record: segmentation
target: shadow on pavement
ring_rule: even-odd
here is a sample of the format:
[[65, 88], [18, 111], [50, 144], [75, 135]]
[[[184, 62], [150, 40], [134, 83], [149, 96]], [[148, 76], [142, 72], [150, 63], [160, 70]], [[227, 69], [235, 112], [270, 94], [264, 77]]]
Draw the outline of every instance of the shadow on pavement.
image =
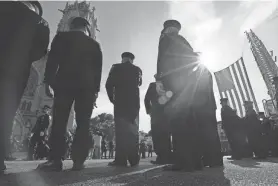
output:
[[251, 159], [244, 159], [240, 160], [234, 160], [229, 162], [235, 165], [237, 165], [241, 167], [256, 168], [262, 168], [258, 165], [260, 165], [259, 161]]
[[220, 186], [230, 186], [230, 180], [225, 177], [223, 170], [223, 168], [206, 168], [202, 171], [198, 171], [190, 173], [184, 172], [176, 172], [164, 171], [161, 169], [157, 169], [149, 171], [143, 173], [130, 176], [124, 176], [117, 178], [115, 178], [108, 181], [112, 184], [119, 185], [137, 186], [141, 185], [148, 186], [158, 186], [163, 185], [167, 186], [169, 185], [173, 186], [178, 185], [184, 185], [205, 186], [209, 185]]
[[34, 171], [15, 173], [11, 173], [0, 177], [0, 185], [3, 186], [46, 186], [67, 185], [74, 185], [78, 182], [80, 186], [82, 182], [88, 183], [88, 185], [93, 185], [103, 184], [108, 177], [114, 177], [115, 175], [127, 173], [133, 171], [151, 167], [148, 165], [141, 165], [141, 166], [129, 168], [103, 167], [97, 167], [87, 168], [83, 170], [79, 171], [74, 171], [66, 170], [62, 172], [42, 172], [34, 170]]

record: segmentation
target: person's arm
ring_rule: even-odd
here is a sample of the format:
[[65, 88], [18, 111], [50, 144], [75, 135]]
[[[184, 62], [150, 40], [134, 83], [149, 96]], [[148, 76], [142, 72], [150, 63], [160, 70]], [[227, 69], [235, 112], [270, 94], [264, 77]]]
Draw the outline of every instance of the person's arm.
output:
[[115, 79], [114, 75], [115, 71], [115, 65], [113, 65], [110, 70], [106, 83], [106, 89], [108, 97], [111, 103], [114, 103], [114, 95], [115, 83]]
[[59, 66], [59, 56], [62, 55], [60, 52], [62, 46], [59, 46], [59, 34], [57, 34], [54, 38], [51, 45], [51, 49], [49, 53], [46, 65], [44, 76], [44, 82], [47, 84], [52, 86], [54, 82], [55, 76]]
[[103, 58], [101, 49], [99, 45], [98, 43], [97, 48], [96, 55], [94, 60], [95, 62], [95, 76], [93, 84], [94, 83], [96, 93], [98, 93], [100, 90], [100, 86], [102, 74], [102, 72]]
[[38, 24], [38, 26], [35, 37], [34, 36], [32, 50], [30, 53], [30, 59], [32, 62], [36, 61], [40, 59], [47, 54], [48, 44], [49, 46], [49, 40], [50, 30], [47, 22], [43, 19], [41, 19], [41, 20]]
[[141, 86], [142, 84], [142, 71], [138, 66], [139, 73], [138, 82], [138, 86]]
[[151, 104], [151, 90], [152, 84], [150, 84], [147, 90], [144, 101], [146, 110], [147, 115], [148, 114], [150, 114], [150, 110], [152, 105]]

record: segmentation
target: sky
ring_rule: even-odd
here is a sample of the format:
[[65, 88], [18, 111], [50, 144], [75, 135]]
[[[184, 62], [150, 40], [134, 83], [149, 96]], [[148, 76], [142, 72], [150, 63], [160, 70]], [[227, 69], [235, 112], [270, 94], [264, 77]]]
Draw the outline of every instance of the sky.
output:
[[[156, 72], [156, 65], [158, 50], [158, 44], [160, 33], [163, 27], [163, 22], [168, 19], [176, 19], [181, 22], [182, 26], [181, 34], [190, 42], [195, 50], [203, 53], [204, 62], [212, 72], [220, 70], [230, 65], [243, 56], [248, 73], [260, 110], [263, 111], [262, 102], [263, 99], [268, 99], [267, 90], [265, 85], [250, 49], [248, 42], [244, 33], [245, 30], [252, 29], [263, 42], [269, 50], [274, 50], [274, 54], [278, 55], [278, 15], [277, 8], [278, 4], [277, 0], [262, 1], [254, 0], [247, 1], [151, 1], [109, 1], [92, 1], [91, 4], [95, 6], [98, 20], [98, 27], [100, 31], [97, 35], [97, 40], [100, 42], [103, 53], [103, 71], [101, 89], [97, 102], [98, 108], [94, 110], [93, 116], [104, 112], [113, 113], [113, 105], [110, 103], [106, 94], [105, 85], [109, 71], [112, 64], [121, 62], [121, 53], [127, 51], [134, 53], [136, 57], [134, 63], [142, 69], [143, 73], [143, 84], [140, 90], [141, 107], [140, 112], [140, 130], [147, 132], [150, 130], [150, 118], [145, 112], [144, 102], [144, 97], [149, 84], [154, 81], [153, 76]], [[43, 17], [48, 21], [51, 32], [51, 40], [56, 32], [58, 24], [63, 14], [57, 9], [64, 9], [66, 2], [45, 1], [41, 2], [44, 12]], [[218, 90], [215, 83], [214, 90], [218, 107], [217, 114], [218, 121], [220, 118], [220, 108]], [[268, 16], [275, 17], [272, 19]]]

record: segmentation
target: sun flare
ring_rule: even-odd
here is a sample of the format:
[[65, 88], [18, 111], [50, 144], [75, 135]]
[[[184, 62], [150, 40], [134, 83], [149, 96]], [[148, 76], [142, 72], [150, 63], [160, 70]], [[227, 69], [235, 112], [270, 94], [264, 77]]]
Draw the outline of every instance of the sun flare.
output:
[[218, 65], [217, 64], [217, 60], [216, 53], [212, 51], [203, 51], [205, 52], [201, 52], [199, 58], [200, 62], [207, 67], [210, 71], [214, 71], [217, 70]]

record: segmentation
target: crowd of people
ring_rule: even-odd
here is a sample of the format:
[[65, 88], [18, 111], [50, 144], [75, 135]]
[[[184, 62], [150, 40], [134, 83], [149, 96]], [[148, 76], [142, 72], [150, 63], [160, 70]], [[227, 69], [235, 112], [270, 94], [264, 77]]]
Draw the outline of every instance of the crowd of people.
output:
[[[181, 171], [189, 171], [202, 170], [203, 166], [216, 167], [223, 166], [223, 160], [217, 128], [215, 96], [214, 97], [212, 76], [208, 69], [200, 63], [199, 56], [184, 37], [179, 34], [182, 25], [177, 20], [169, 20], [164, 22], [159, 41], [158, 51], [157, 70], [154, 82], [150, 84], [145, 97], [146, 112], [150, 115], [153, 145], [157, 157], [153, 164], [172, 164], [164, 170]], [[44, 83], [47, 96], [55, 98], [52, 110], [52, 119], [51, 131], [48, 139], [49, 151], [47, 161], [39, 165], [37, 169], [43, 171], [61, 171], [63, 167], [63, 161], [67, 148], [66, 131], [69, 114], [73, 103], [76, 116], [77, 127], [71, 145], [71, 158], [73, 162], [72, 170], [81, 170], [92, 146], [92, 138], [89, 131], [90, 119], [99, 93], [102, 74], [102, 53], [100, 44], [90, 35], [90, 23], [82, 17], [76, 17], [69, 23], [70, 31], [66, 32], [57, 32], [51, 44], [44, 75]], [[29, 2], [12, 1], [0, 3], [0, 21], [4, 29], [0, 29], [0, 72], [0, 115], [0, 169], [3, 173], [6, 168], [4, 161], [6, 153], [7, 142], [11, 133], [11, 123], [18, 107], [28, 79], [32, 62], [36, 61], [46, 55], [49, 42], [49, 28], [47, 22], [42, 18], [43, 10], [39, 2], [35, 1]], [[140, 160], [139, 123], [140, 95], [139, 88], [142, 84], [142, 69], [134, 65], [135, 55], [130, 52], [122, 52], [122, 62], [112, 65], [105, 86], [108, 97], [114, 108], [115, 134], [115, 159], [107, 165], [112, 166], [137, 166]], [[30, 144], [34, 146], [33, 142], [44, 137], [42, 133], [49, 124], [47, 120], [47, 113], [49, 108], [44, 108], [46, 113], [39, 118], [41, 125], [34, 129]], [[247, 134], [254, 153], [259, 153], [256, 143], [258, 133]], [[254, 115], [253, 111], [247, 110], [247, 116]], [[252, 118], [246, 117], [247, 123], [252, 123]], [[106, 145], [103, 145], [102, 153], [107, 152]], [[236, 146], [231, 145], [234, 153], [237, 154]], [[223, 117], [223, 126], [229, 126]], [[35, 154], [31, 150], [28, 155]], [[233, 158], [239, 158], [235, 154]]]

